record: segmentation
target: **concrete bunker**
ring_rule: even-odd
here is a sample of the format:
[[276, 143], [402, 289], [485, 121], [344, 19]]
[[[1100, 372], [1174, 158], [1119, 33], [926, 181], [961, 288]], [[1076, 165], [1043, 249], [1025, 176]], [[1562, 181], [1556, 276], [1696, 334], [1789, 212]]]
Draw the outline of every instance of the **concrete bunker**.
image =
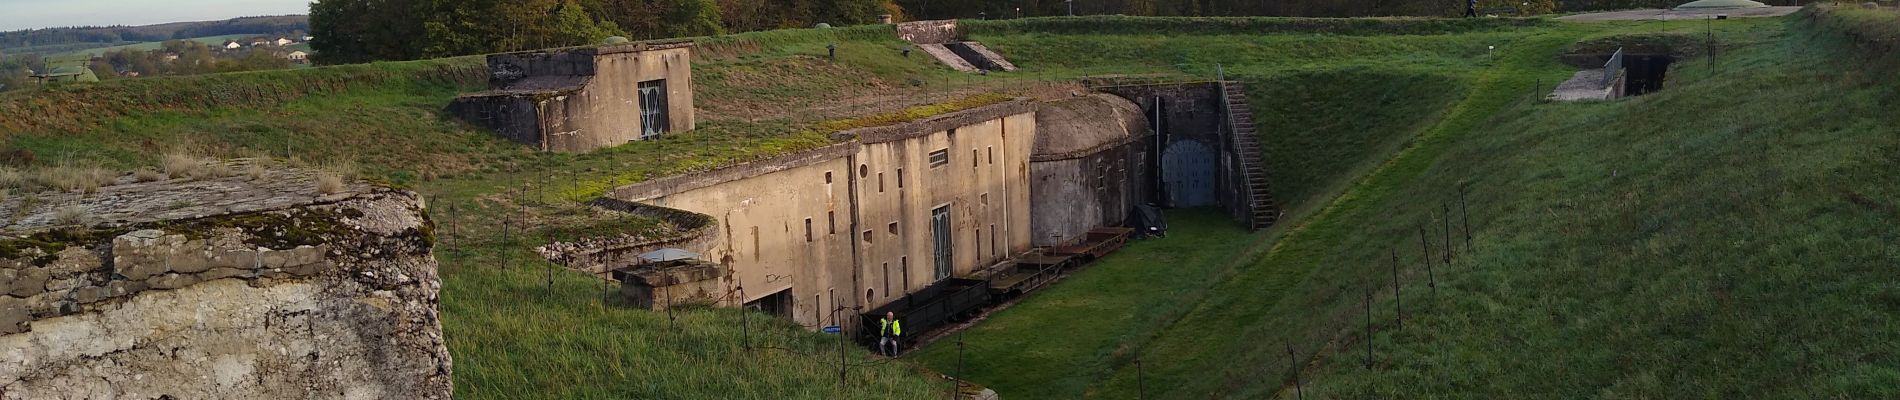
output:
[[447, 108], [452, 115], [491, 130], [502, 137], [549, 152], [582, 152], [694, 129], [690, 41], [665, 41], [616, 44], [564, 49], [498, 54], [487, 56], [491, 90], [459, 96]]
[[1570, 79], [1558, 85], [1547, 98], [1558, 101], [1603, 100], [1654, 93], [1664, 89], [1670, 66], [1679, 59], [1694, 56], [1691, 52], [1700, 46], [1693, 37], [1681, 34], [1635, 34], [1608, 37], [1578, 43], [1559, 58], [1564, 62], [1581, 69]]
[[[1015, 100], [893, 125], [834, 133], [834, 145], [694, 174], [670, 176], [616, 188], [594, 204], [599, 208], [658, 217], [679, 228], [679, 235], [665, 238], [603, 238], [541, 247], [542, 256], [594, 274], [611, 274], [636, 303], [652, 309], [693, 302], [754, 307], [812, 327], [837, 325], [850, 332], [858, 329], [854, 311], [898, 301], [948, 279], [968, 275], [1028, 251], [1031, 246], [1029, 168], [1032, 144], [1037, 134], [1034, 101]], [[637, 255], [671, 247], [702, 254], [689, 260], [641, 261]]]

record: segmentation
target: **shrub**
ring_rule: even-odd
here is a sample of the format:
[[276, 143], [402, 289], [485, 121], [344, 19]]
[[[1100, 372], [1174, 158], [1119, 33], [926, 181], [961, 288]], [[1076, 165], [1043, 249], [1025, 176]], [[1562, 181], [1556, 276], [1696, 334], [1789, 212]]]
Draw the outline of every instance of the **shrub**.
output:
[[56, 213], [54, 222], [58, 225], [82, 225], [85, 221], [87, 215], [85, 207], [75, 205], [61, 208]]
[[89, 193], [94, 192], [100, 187], [110, 184], [113, 179], [117, 177], [117, 173], [98, 166], [62, 166], [52, 168], [40, 169], [37, 178], [42, 185], [70, 192]]
[[160, 167], [172, 178], [197, 178], [205, 173], [206, 164], [205, 160], [188, 154], [180, 153], [168, 153], [163, 156]]
[[166, 175], [163, 173], [152, 167], [147, 166], [139, 168], [132, 173], [136, 181], [141, 182], [149, 182], [158, 181], [166, 179]]
[[19, 189], [24, 189], [31, 183], [27, 176], [18, 170], [11, 168], [0, 168], [0, 188]]
[[343, 177], [338, 173], [330, 171], [321, 171], [316, 174], [317, 191], [323, 194], [333, 194], [341, 191], [343, 187]]

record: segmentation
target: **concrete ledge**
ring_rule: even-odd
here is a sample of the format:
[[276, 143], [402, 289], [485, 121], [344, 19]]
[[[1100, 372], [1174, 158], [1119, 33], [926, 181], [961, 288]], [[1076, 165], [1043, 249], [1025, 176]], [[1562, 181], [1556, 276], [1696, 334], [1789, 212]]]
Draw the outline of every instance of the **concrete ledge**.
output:
[[1011, 101], [949, 113], [898, 124], [857, 129], [832, 134], [833, 140], [843, 140], [854, 138], [866, 144], [884, 143], [922, 136], [984, 121], [1002, 118], [1007, 116], [1035, 112], [1039, 106], [1035, 101], [1019, 98]]
[[854, 142], [847, 142], [762, 160], [721, 167], [710, 171], [694, 173], [683, 173], [616, 188], [608, 192], [604, 197], [633, 202], [640, 202], [667, 195], [758, 176], [812, 164], [856, 153], [858, 144]]

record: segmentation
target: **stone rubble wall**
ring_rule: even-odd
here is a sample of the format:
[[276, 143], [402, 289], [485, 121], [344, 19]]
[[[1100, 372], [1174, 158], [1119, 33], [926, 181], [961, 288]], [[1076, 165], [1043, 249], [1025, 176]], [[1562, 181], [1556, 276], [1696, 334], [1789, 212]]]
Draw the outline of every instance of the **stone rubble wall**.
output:
[[900, 39], [915, 44], [942, 44], [956, 41], [962, 33], [956, 20], [927, 20], [898, 23], [893, 27]]
[[[434, 399], [451, 397], [450, 358], [440, 329], [437, 295], [440, 285], [431, 251], [431, 230], [418, 195], [393, 189], [368, 189], [280, 209], [84, 228], [57, 228], [0, 239], [0, 399], [91, 398], [259, 398]], [[138, 198], [136, 188], [122, 192], [120, 199]]]

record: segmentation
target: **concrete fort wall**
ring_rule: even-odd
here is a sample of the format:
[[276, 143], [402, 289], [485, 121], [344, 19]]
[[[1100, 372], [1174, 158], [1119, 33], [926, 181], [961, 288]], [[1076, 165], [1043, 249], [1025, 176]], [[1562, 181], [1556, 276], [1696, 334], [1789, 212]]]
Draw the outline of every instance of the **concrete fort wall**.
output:
[[[679, 247], [700, 253], [731, 270], [724, 279], [725, 291], [744, 294], [726, 300], [730, 303], [757, 301], [785, 290], [791, 293], [790, 318], [809, 327], [838, 324], [856, 330], [853, 307], [878, 307], [911, 290], [921, 289], [938, 279], [932, 260], [931, 210], [946, 205], [951, 211], [952, 275], [966, 274], [1029, 249], [1027, 151], [1035, 135], [1034, 104], [1018, 100], [904, 124], [839, 133], [844, 143], [811, 151], [695, 174], [670, 177], [614, 189], [608, 196], [619, 202], [636, 203], [708, 216], [719, 233]], [[941, 150], [948, 157], [942, 165], [931, 166], [930, 153]]]
[[791, 318], [807, 325], [833, 324], [832, 311], [838, 307], [857, 305], [847, 296], [840, 298], [838, 292], [848, 293], [855, 286], [848, 266], [852, 260], [847, 176], [849, 166], [847, 158], [832, 158], [756, 176], [752, 176], [641, 200], [647, 204], [711, 215], [724, 233], [705, 243], [706, 247], [691, 249], [728, 266], [733, 272], [727, 290], [743, 289], [743, 301], [749, 301], [789, 290], [795, 300]]
[[1032, 242], [1039, 247], [1081, 241], [1092, 228], [1122, 225], [1135, 206], [1148, 202], [1153, 179], [1148, 161], [1153, 136], [1148, 133], [1147, 121], [1139, 107], [1125, 99], [1104, 93], [1046, 104], [1036, 115], [1038, 134], [1030, 168]]
[[[857, 263], [863, 286], [858, 292], [870, 307], [881, 306], [946, 277], [966, 275], [1026, 251], [1030, 245], [1028, 161], [1030, 144], [1036, 134], [1034, 111], [1003, 109], [1001, 115], [983, 114], [968, 120], [949, 119], [879, 132], [866, 132], [864, 145], [855, 158], [857, 186], [860, 251]], [[933, 210], [946, 209], [950, 220], [950, 255], [948, 268], [940, 271], [934, 260]], [[932, 164], [931, 153], [942, 154], [941, 162]]]
[[[194, 183], [161, 182], [106, 187], [92, 202], [76, 198], [91, 214], [131, 223], [108, 223], [93, 227], [10, 231], [0, 259], [0, 399], [93, 398], [181, 399], [234, 398], [442, 399], [451, 397], [450, 359], [439, 327], [436, 266], [420, 197], [410, 192], [354, 185], [349, 193], [321, 195], [259, 189], [276, 197], [250, 199], [233, 196], [194, 197], [207, 191], [241, 187], [237, 177]], [[13, 201], [0, 206], [0, 211], [27, 213], [29, 226], [52, 211]], [[314, 191], [309, 177], [272, 173], [262, 178]]]

